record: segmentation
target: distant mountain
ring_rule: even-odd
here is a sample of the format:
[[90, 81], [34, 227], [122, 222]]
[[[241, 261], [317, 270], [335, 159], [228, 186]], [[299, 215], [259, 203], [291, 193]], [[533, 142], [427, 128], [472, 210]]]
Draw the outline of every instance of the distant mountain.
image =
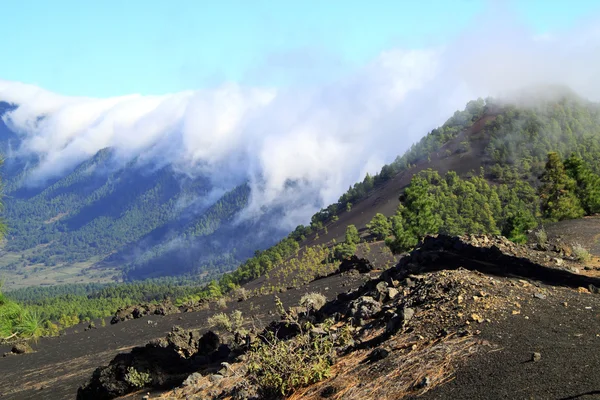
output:
[[[36, 186], [28, 186], [29, 171], [40, 162], [35, 157], [24, 158], [13, 153], [21, 144], [21, 137], [0, 121], [0, 145], [6, 158], [2, 171], [5, 188], [4, 217], [10, 228], [3, 256], [5, 263], [2, 269], [16, 273], [35, 267], [34, 271], [43, 275], [45, 269], [83, 263], [91, 266], [121, 271], [124, 279], [132, 279], [205, 272], [216, 273], [232, 269], [259, 248], [267, 247], [277, 241], [283, 233], [271, 221], [279, 214], [276, 209], [259, 219], [238, 220], [249, 199], [251, 189], [244, 181], [226, 191], [212, 186], [209, 176], [191, 177], [178, 171], [170, 165], [158, 166], [136, 159], [118, 167], [114, 151], [109, 148], [103, 149], [61, 177]], [[13, 108], [5, 103], [0, 103], [0, 114]]]

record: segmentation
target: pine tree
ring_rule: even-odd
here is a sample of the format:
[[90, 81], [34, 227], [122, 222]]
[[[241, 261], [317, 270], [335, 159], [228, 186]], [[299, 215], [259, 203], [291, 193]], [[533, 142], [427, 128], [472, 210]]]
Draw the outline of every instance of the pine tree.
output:
[[360, 238], [356, 226], [351, 224], [347, 226], [345, 234], [345, 243], [348, 244], [358, 244], [360, 240]]
[[404, 229], [404, 222], [402, 217], [404, 206], [400, 204], [395, 215], [390, 218], [390, 220], [392, 227], [392, 233], [393, 237], [386, 239], [386, 244], [394, 254], [401, 253], [410, 249], [418, 243], [418, 239], [411, 231]]
[[541, 207], [544, 217], [551, 221], [558, 221], [566, 219], [578, 218], [586, 214], [580, 202], [575, 193], [577, 182], [567, 174], [563, 163], [557, 152], [550, 152], [548, 157], [544, 172], [541, 178], [542, 184], [539, 190], [541, 201]]
[[379, 240], [383, 240], [388, 237], [391, 233], [391, 224], [389, 220], [381, 213], [377, 213], [370, 222], [367, 226], [371, 234]]
[[576, 181], [577, 186], [576, 193], [582, 205], [585, 210], [586, 214], [600, 213], [600, 177], [592, 171], [588, 164], [582, 159], [573, 154], [569, 158], [565, 160], [565, 168], [568, 175]]

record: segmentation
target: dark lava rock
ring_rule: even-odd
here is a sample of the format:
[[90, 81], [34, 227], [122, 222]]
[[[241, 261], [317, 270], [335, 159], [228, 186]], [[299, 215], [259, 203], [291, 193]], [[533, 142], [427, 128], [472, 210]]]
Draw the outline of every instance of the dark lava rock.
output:
[[368, 259], [360, 258], [354, 255], [347, 259], [343, 260], [340, 265], [338, 269], [340, 273], [355, 270], [361, 273], [366, 273], [372, 271], [374, 268]]
[[350, 313], [354, 318], [359, 319], [368, 319], [372, 318], [381, 311], [381, 304], [370, 296], [363, 296], [355, 300], [350, 303]]
[[111, 324], [115, 324], [122, 321], [140, 318], [149, 315], [167, 315], [179, 313], [180, 309], [167, 300], [166, 302], [159, 304], [142, 304], [118, 309], [117, 311], [111, 320]]
[[17, 343], [12, 347], [11, 352], [14, 354], [24, 354], [31, 353], [34, 351], [33, 350], [29, 344], [25, 342], [20, 342], [22, 343]]
[[338, 390], [334, 386], [330, 385], [328, 385], [321, 391], [320, 395], [324, 398], [328, 398], [336, 394]]
[[411, 320], [415, 313], [414, 308], [404, 307], [399, 310], [399, 313], [394, 313], [392, 318], [388, 321], [386, 327], [386, 331], [388, 334], [392, 334], [398, 331], [405, 326]]
[[365, 362], [369, 363], [373, 363], [379, 361], [388, 357], [390, 353], [389, 351], [383, 348], [376, 348], [366, 357]]
[[286, 340], [293, 337], [297, 335], [301, 332], [300, 328], [295, 324], [291, 324], [285, 321], [275, 321], [269, 324], [265, 330], [273, 333], [277, 338], [282, 340]]
[[106, 366], [100, 367], [95, 370], [89, 382], [78, 389], [77, 399], [111, 399], [122, 396], [140, 389], [127, 379], [132, 368], [139, 372], [149, 374], [149, 379], [147, 386], [158, 388], [165, 388], [179, 385], [191, 374], [198, 371], [202, 366], [212, 362], [225, 361], [230, 352], [228, 348], [219, 347], [220, 339], [216, 334], [210, 331], [201, 336], [198, 332], [185, 330], [179, 327], [173, 327], [172, 331], [163, 339], [152, 341], [145, 346], [132, 349], [130, 353], [119, 354]]

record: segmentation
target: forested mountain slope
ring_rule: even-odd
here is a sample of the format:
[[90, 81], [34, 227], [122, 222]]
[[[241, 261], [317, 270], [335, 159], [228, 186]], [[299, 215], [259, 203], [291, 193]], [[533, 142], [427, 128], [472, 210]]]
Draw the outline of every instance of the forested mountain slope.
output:
[[[560, 91], [549, 99], [534, 98], [523, 104], [502, 102], [491, 99], [469, 103], [465, 111], [458, 112], [441, 127], [433, 130], [405, 154], [383, 168], [381, 173], [354, 185], [338, 201], [313, 216], [309, 230], [319, 230], [319, 238], [314, 241], [314, 234], [301, 244], [324, 243], [333, 238], [342, 240], [347, 225], [354, 224], [360, 229], [365, 227], [377, 212], [390, 217], [396, 213], [401, 192], [419, 172], [429, 169], [436, 171], [442, 176], [452, 170], [462, 177], [483, 176], [487, 182], [512, 188], [521, 184], [530, 185], [534, 192], [538, 189], [550, 152], [556, 152], [565, 159], [573, 153], [581, 158], [594, 173], [600, 173], [600, 105], [582, 99], [571, 93], [564, 94]], [[519, 197], [524, 197], [526, 193], [519, 193]], [[327, 225], [327, 232], [321, 229]]]
[[[220, 279], [221, 290], [247, 282], [275, 269], [286, 268], [286, 259], [296, 260], [297, 250], [327, 246], [334, 257], [337, 248], [343, 256], [350, 254], [359, 240], [374, 240], [373, 219], [379, 213], [385, 226], [383, 236], [391, 248], [398, 252], [409, 250], [424, 234], [441, 233], [455, 234], [472, 233], [502, 234], [518, 242], [523, 242], [528, 231], [546, 222], [579, 217], [600, 212], [600, 114], [600, 106], [580, 98], [566, 90], [552, 88], [550, 96], [531, 95], [513, 103], [489, 99], [470, 102], [464, 111], [457, 112], [442, 126], [432, 131], [406, 153], [382, 169], [380, 173], [355, 184], [333, 204], [315, 214], [309, 226], [300, 226], [279, 244], [250, 259], [233, 273]], [[348, 230], [349, 226], [358, 228], [361, 237], [349, 241]], [[349, 251], [343, 251], [345, 245], [349, 245]]]
[[[11, 228], [5, 250], [3, 269], [12, 273], [40, 273], [46, 268], [59, 268], [79, 262], [130, 279], [205, 272], [210, 276], [232, 269], [256, 250], [271, 245], [284, 234], [277, 222], [283, 210], [268, 210], [261, 219], [238, 223], [237, 218], [248, 203], [251, 188], [244, 182], [228, 190], [217, 190], [206, 176], [190, 178], [168, 165], [149, 168], [145, 161], [135, 159], [117, 169], [112, 149], [104, 149], [66, 175], [41, 188], [22, 185], [27, 168], [36, 163], [35, 159], [8, 158], [4, 170], [7, 194], [5, 216]], [[524, 230], [538, 224], [544, 217], [537, 191], [550, 152], [556, 151], [562, 160], [574, 152], [596, 175], [600, 170], [600, 110], [598, 106], [562, 89], [556, 89], [551, 96], [534, 96], [510, 103], [489, 99], [469, 102], [465, 110], [456, 112], [445, 124], [434, 130], [375, 176], [369, 176], [349, 189], [338, 201], [315, 214], [309, 226], [300, 226], [279, 245], [258, 254], [222, 282], [223, 288], [255, 278], [274, 268], [300, 248], [343, 241], [347, 226], [355, 225], [364, 236], [366, 226], [377, 213], [408, 219], [410, 210], [398, 213], [399, 196], [419, 172], [431, 169], [439, 173], [420, 177], [426, 193], [432, 194], [432, 184], [439, 193], [452, 192], [449, 199], [487, 190], [488, 197], [480, 200], [479, 208], [493, 197], [494, 208], [504, 212], [489, 211], [494, 223], [486, 225], [491, 233], [522, 235]], [[7, 154], [16, 146], [19, 136], [0, 125], [0, 139]], [[450, 229], [454, 234], [467, 228], [467, 221], [451, 228], [446, 221], [434, 229]], [[454, 180], [451, 186], [444, 174], [450, 170], [469, 181]], [[441, 203], [437, 196], [435, 207], [458, 207], [453, 203]], [[442, 179], [447, 183], [444, 189], [436, 186]], [[413, 209], [424, 206], [415, 201]]]
[[[279, 214], [276, 209], [261, 218], [238, 223], [237, 218], [248, 203], [251, 190], [245, 181], [229, 188], [217, 188], [208, 175], [190, 176], [169, 165], [156, 165], [151, 161], [136, 158], [123, 165], [113, 149], [105, 148], [63, 176], [32, 185], [27, 179], [32, 168], [40, 160], [14, 152], [21, 144], [21, 137], [0, 121], [0, 144], [6, 159], [2, 172], [5, 184], [5, 204], [4, 217], [10, 227], [0, 264], [10, 287], [11, 278], [17, 280], [18, 276], [43, 274], [50, 270], [60, 270], [72, 265], [92, 266], [96, 273], [104, 271], [112, 276], [106, 279], [131, 279], [205, 272], [216, 273], [233, 268], [259, 248], [273, 244], [282, 234], [277, 226], [268, 222]], [[10, 106], [3, 104], [0, 113], [10, 110]]]

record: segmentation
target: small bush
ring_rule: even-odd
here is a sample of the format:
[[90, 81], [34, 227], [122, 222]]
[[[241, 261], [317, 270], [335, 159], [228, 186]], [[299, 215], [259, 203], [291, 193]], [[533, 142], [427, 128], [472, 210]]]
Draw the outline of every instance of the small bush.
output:
[[128, 372], [125, 377], [125, 380], [134, 387], [141, 388], [149, 384], [152, 380], [149, 373], [137, 371], [134, 367], [129, 367]]
[[219, 331], [232, 333], [233, 334], [237, 333], [241, 334], [245, 334], [245, 330], [243, 329], [244, 319], [241, 311], [235, 310], [229, 315], [222, 313], [218, 313], [208, 318], [209, 325]]
[[[300, 333], [291, 339], [285, 340], [279, 339], [274, 332], [267, 332], [262, 339], [253, 345], [248, 353], [248, 364], [247, 377], [250, 382], [256, 386], [261, 398], [277, 398], [290, 395], [297, 389], [320, 381], [328, 377], [337, 353], [337, 349], [352, 343], [352, 335], [349, 329], [345, 328], [334, 332], [331, 328], [334, 323], [334, 319], [329, 319], [320, 324], [321, 333], [315, 334], [311, 333], [314, 326], [310, 323], [301, 323], [294, 313], [286, 311], [280, 299], [275, 295], [276, 309], [286, 323], [297, 326]], [[316, 292], [317, 297], [322, 296]], [[313, 293], [304, 297], [316, 294]]]
[[208, 318], [208, 322], [210, 326], [215, 328], [217, 330], [230, 332], [232, 328], [232, 324], [230, 319], [228, 315], [224, 313], [218, 313]]
[[45, 336], [57, 336], [61, 333], [60, 332], [59, 326], [55, 324], [50, 321], [46, 320], [44, 323], [44, 327], [43, 334]]
[[226, 299], [222, 297], [216, 301], [217, 306], [222, 309], [223, 309], [227, 308]]
[[584, 247], [579, 244], [575, 244], [573, 247], [573, 254], [578, 261], [582, 262], [586, 262], [590, 260], [591, 256], [589, 252]]
[[311, 310], [316, 311], [323, 307], [326, 304], [327, 300], [325, 296], [316, 292], [308, 293], [302, 296], [299, 303], [301, 306], [306, 307], [309, 311]]
[[545, 227], [542, 227], [534, 233], [535, 236], [538, 244], [543, 245], [547, 243], [548, 242], [548, 238], [547, 233], [544, 228]]
[[289, 395], [297, 389], [317, 382], [329, 376], [330, 368], [333, 363], [335, 354], [334, 341], [330, 334], [314, 338], [308, 333], [301, 334], [287, 341], [278, 339], [271, 333], [261, 342], [253, 347], [248, 355], [248, 379], [256, 385], [262, 398], [270, 398]]
[[351, 256], [355, 255], [356, 251], [356, 245], [352, 243], [350, 244], [344, 243], [336, 245], [333, 249], [333, 261], [339, 261], [350, 258]]
[[240, 288], [236, 290], [236, 296], [238, 299], [238, 301], [244, 301], [248, 299], [249, 297], [248, 291], [244, 288]]
[[460, 142], [459, 146], [457, 150], [458, 153], [465, 153], [470, 151], [471, 149], [471, 145], [469, 141], [467, 140]]

